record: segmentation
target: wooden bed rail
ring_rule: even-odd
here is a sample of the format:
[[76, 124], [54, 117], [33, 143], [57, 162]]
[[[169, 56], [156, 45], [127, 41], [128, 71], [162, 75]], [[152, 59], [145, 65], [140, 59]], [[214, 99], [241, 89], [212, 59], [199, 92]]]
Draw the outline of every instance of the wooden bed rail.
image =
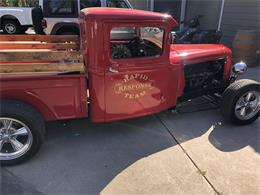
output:
[[79, 37], [76, 35], [0, 35], [0, 48], [1, 50], [6, 49], [70, 49], [79, 50]]
[[79, 38], [78, 36], [70, 35], [0, 35], [0, 74], [29, 73], [54, 72], [62, 72], [73, 71], [84, 72], [84, 66], [83, 57], [80, 51]]
[[79, 38], [79, 36], [77, 35], [0, 35], [0, 41], [37, 41], [54, 42], [77, 42]]

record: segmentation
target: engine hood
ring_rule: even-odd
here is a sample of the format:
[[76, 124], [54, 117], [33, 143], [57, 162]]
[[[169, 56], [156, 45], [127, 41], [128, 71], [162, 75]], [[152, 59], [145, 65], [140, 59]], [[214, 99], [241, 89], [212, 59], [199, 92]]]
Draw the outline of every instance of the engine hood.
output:
[[170, 50], [170, 62], [173, 64], [192, 64], [204, 62], [224, 58], [231, 57], [231, 50], [227, 47], [221, 44], [172, 44]]

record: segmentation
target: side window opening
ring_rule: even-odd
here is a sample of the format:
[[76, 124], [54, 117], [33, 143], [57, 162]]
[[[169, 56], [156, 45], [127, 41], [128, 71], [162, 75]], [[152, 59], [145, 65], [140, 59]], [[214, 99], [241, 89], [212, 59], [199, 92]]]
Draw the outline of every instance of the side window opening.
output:
[[44, 15], [48, 17], [49, 16], [65, 16], [76, 15], [77, 13], [77, 1], [73, 0], [46, 0], [43, 5], [44, 7]]
[[82, 9], [90, 7], [101, 7], [101, 1], [99, 0], [80, 0], [80, 9]]
[[125, 1], [121, 0], [107, 0], [107, 7], [123, 8], [128, 8], [128, 6]]
[[161, 55], [163, 51], [164, 29], [156, 27], [117, 27], [112, 29], [110, 33], [110, 57], [113, 59], [124, 59], [144, 57], [159, 56]]

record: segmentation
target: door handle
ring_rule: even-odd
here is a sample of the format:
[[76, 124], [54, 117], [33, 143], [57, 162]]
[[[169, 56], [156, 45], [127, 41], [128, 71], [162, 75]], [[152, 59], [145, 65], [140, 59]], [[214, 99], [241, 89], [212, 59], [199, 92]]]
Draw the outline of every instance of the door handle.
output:
[[108, 72], [115, 73], [117, 73], [120, 72], [111, 66], [108, 67]]

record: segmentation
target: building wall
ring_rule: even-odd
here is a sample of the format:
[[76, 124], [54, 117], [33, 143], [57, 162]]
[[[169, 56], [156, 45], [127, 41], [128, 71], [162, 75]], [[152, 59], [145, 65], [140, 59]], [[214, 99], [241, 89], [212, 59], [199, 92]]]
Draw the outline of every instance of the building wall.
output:
[[149, 10], [150, 10], [150, 0], [129, 0], [129, 1], [133, 7], [134, 9]]
[[[223, 15], [221, 28], [223, 35], [221, 42], [231, 47], [236, 33], [239, 30], [260, 30], [260, 25], [259, 27], [260, 19], [259, 20], [260, 12], [260, 0], [225, 0], [225, 3]], [[195, 17], [199, 15], [204, 15], [204, 17], [200, 19], [201, 25], [201, 29], [205, 30], [208, 29], [217, 29], [219, 21], [222, 0], [187, 0], [186, 9], [185, 20]], [[154, 0], [154, 11], [167, 12], [173, 15], [178, 21], [181, 10], [181, 0]], [[151, 0], [129, 0], [132, 5], [136, 9], [150, 10], [151, 5]]]
[[201, 15], [203, 16], [200, 20], [200, 25], [201, 29], [205, 30], [208, 29], [217, 29], [219, 20], [221, 4], [222, 1], [220, 0], [187, 0], [186, 12], [185, 16], [185, 20], [189, 20], [191, 18], [199, 16], [197, 15]]
[[[204, 16], [201, 20], [201, 28], [204, 29], [216, 29], [218, 25], [220, 10], [221, 4], [221, 0], [187, 0], [186, 14], [185, 19], [187, 20], [193, 17], [195, 17], [199, 15], [204, 15]], [[182, 0], [153, 0], [154, 4], [154, 11], [159, 12], [171, 14], [179, 23], [180, 18]], [[136, 9], [150, 10], [151, 4], [151, 0], [129, 0], [133, 7]]]
[[172, 15], [179, 23], [181, 12], [181, 8], [182, 0], [154, 0], [154, 11], [159, 12], [166, 13]]
[[227, 44], [225, 45], [231, 46], [234, 39], [235, 35], [238, 30], [259, 30], [259, 19], [260, 1], [258, 0], [225, 0], [224, 13], [223, 12], [222, 28], [223, 34], [222, 43]]
[[[179, 22], [180, 19], [181, 9], [182, 0], [129, 0], [129, 1], [132, 5], [134, 9], [151, 10], [151, 2], [153, 2], [153, 11], [157, 12], [166, 13], [171, 15]], [[175, 28], [178, 29], [179, 27]]]

